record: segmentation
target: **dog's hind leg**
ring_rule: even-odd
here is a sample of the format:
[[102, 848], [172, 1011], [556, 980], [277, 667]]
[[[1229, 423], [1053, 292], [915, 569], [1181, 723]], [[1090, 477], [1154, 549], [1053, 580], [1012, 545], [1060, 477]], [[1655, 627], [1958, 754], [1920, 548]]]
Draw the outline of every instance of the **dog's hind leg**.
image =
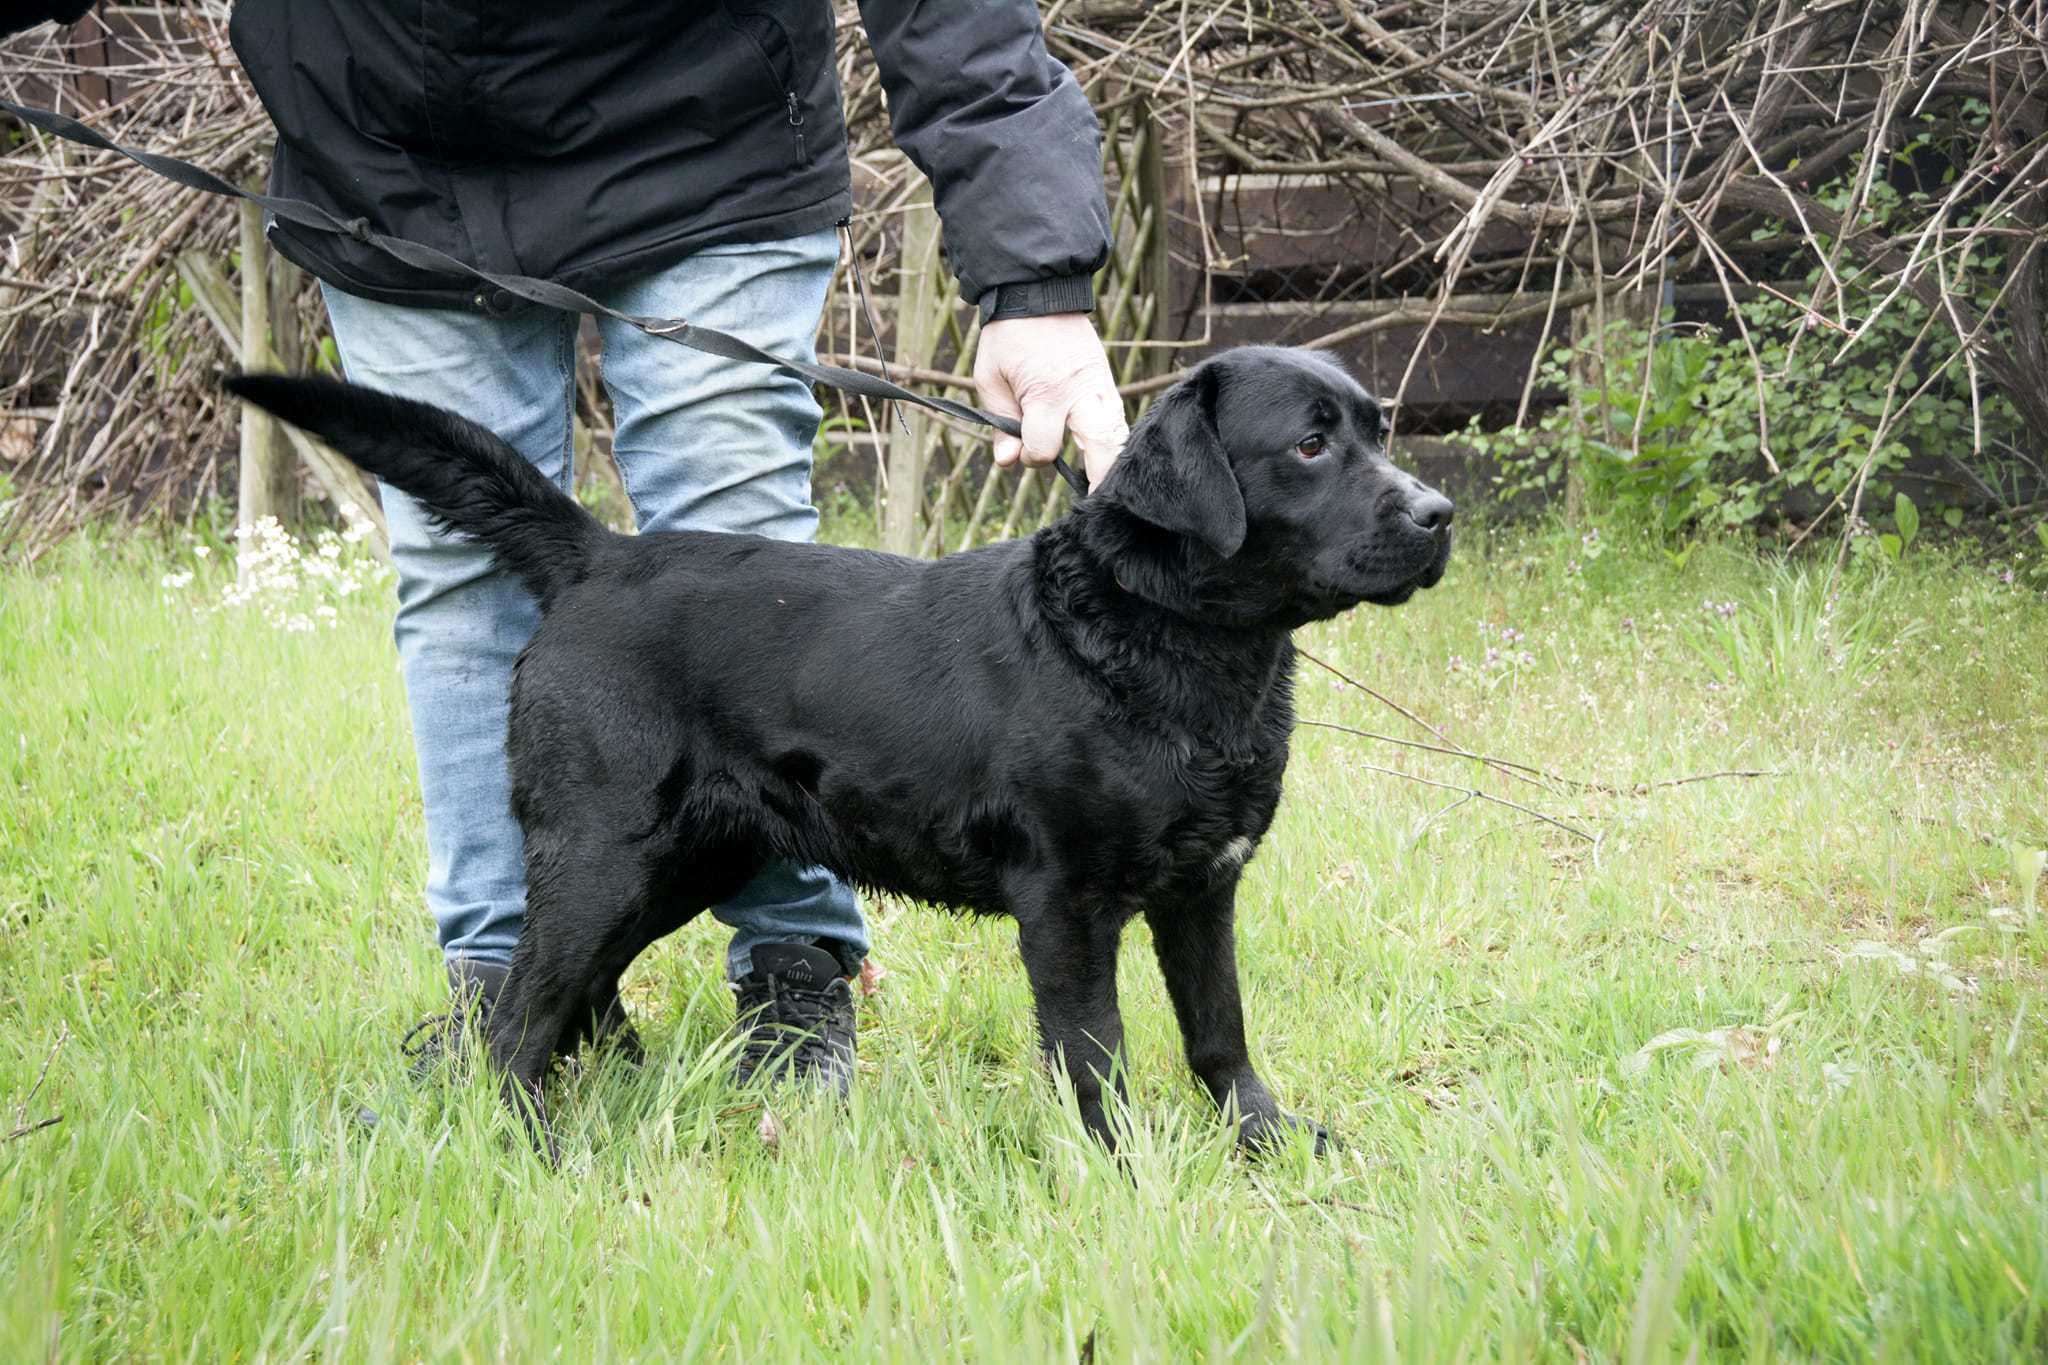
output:
[[626, 1013], [618, 988], [619, 974], [609, 973], [603, 975], [587, 997], [587, 1010], [583, 1022], [584, 1034], [593, 1047], [611, 1047], [636, 1066], [645, 1061], [645, 1049]]
[[537, 1148], [553, 1161], [559, 1153], [547, 1119], [541, 1088], [552, 1061], [577, 1047], [593, 1023], [593, 1009], [609, 1014], [615, 1003], [617, 975], [647, 940], [639, 936], [650, 892], [644, 850], [585, 824], [565, 831], [530, 825], [526, 831], [528, 904], [513, 967], [490, 1018], [490, 1051], [507, 1105], [524, 1118]]
[[1116, 1144], [1104, 1098], [1122, 1099], [1122, 1080], [1118, 1059], [1124, 1037], [1116, 990], [1116, 959], [1121, 920], [1091, 914], [1059, 896], [1033, 896], [1015, 909], [1019, 924], [1019, 945], [1032, 988], [1046, 1059], [1068, 1070], [1084, 1124], [1111, 1150]]
[[572, 1015], [571, 1029], [562, 1046], [563, 1055], [572, 1054], [587, 1043], [592, 1049], [610, 1047], [636, 1065], [644, 1061], [644, 1049], [627, 1015], [618, 989], [619, 973], [601, 971], [585, 997], [585, 1007]]

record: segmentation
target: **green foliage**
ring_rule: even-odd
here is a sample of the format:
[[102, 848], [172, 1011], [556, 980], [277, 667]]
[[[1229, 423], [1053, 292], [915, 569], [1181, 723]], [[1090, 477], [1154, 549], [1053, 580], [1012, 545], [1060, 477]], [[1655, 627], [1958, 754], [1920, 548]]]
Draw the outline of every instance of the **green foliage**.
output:
[[1831, 691], [1847, 692], [1868, 685], [1882, 666], [1903, 666], [1927, 625], [1918, 620], [1896, 621], [1883, 608], [1888, 595], [1883, 571], [1838, 577], [1825, 566], [1779, 564], [1762, 571], [1760, 588], [1749, 591], [1743, 600], [1707, 601], [1679, 634], [1713, 676], [1769, 696], [1772, 704], [1821, 703]]
[[1918, 533], [1919, 519], [1916, 504], [1903, 492], [1897, 492], [1894, 499], [1894, 517], [1895, 531], [1881, 534], [1879, 540], [1884, 552], [1893, 559], [1899, 559], [1911, 545]]
[[821, 421], [814, 437], [812, 450], [814, 476], [826, 472], [851, 451], [853, 438], [869, 431], [869, 424], [864, 418], [845, 413], [829, 411]]
[[[189, 362], [190, 343], [176, 334], [175, 328], [180, 315], [196, 307], [195, 297], [183, 279], [174, 277], [155, 294], [137, 329], [138, 348], [145, 362], [150, 365], [157, 387], [169, 386]], [[145, 287], [138, 285], [136, 293], [140, 294]]]
[[[1575, 470], [1591, 510], [1655, 527], [1670, 539], [1756, 523], [1795, 490], [1849, 503], [1859, 479], [1866, 480], [1863, 507], [1893, 507], [1894, 526], [1878, 544], [1894, 559], [1909, 547], [1920, 526], [1919, 509], [1892, 489], [1892, 480], [1913, 454], [1952, 457], [1997, 483], [2004, 451], [2024, 439], [2018, 414], [2004, 394], [1983, 388], [1976, 411], [1956, 334], [1922, 302], [1846, 253], [1833, 270], [1841, 285], [1839, 312], [1811, 313], [1771, 293], [1739, 305], [1746, 332], [1676, 325], [1667, 312], [1654, 332], [1618, 321], [1604, 335], [1553, 349], [1539, 364], [1537, 384], [1570, 400], [1541, 414], [1533, 443], [1525, 432], [1483, 432], [1475, 424], [1460, 439], [1504, 463], [1503, 493], [1557, 486]], [[2005, 253], [1992, 236], [1947, 263], [1948, 285], [1987, 311], [2004, 281]], [[1925, 217], [1931, 197], [1877, 182], [1860, 228], [1881, 230]], [[1817, 260], [1793, 294], [1809, 298], [1832, 278]], [[1816, 196], [1838, 211], [1847, 207], [1848, 186], [1837, 181]], [[1943, 505], [1936, 513], [1951, 528], [1963, 522], [1962, 509]], [[1835, 243], [1817, 234], [1812, 249], [1826, 257]], [[1780, 235], [1785, 224], [1757, 228], [1758, 239]]]

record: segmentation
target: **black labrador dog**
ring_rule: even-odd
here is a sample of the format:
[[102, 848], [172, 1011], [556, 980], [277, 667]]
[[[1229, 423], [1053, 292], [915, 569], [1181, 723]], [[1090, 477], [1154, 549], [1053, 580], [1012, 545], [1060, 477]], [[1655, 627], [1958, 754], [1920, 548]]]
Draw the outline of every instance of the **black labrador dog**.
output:
[[538, 598], [544, 618], [515, 668], [508, 748], [515, 812], [524, 829], [528, 903], [522, 938], [487, 1032], [507, 1097], [553, 1154], [539, 1091], [551, 1061], [619, 1024], [619, 976], [648, 945], [739, 890], [770, 857], [822, 865], [861, 885], [1016, 920], [1046, 1054], [1068, 1068], [1086, 1126], [1113, 1144], [1105, 1097], [1122, 1037], [1115, 978], [1119, 933], [1136, 914], [1147, 918], [1193, 1071], [1253, 1148], [1293, 1127], [1255, 1071], [1246, 1046], [1234, 952], [1234, 892], [1279, 802], [1293, 719], [1291, 630], [1363, 603], [1395, 605], [1442, 577], [1450, 549], [1451, 502], [1387, 462], [1383, 408], [1333, 361], [1313, 351], [1239, 348], [1199, 365], [1144, 416], [1101, 488], [1033, 537], [933, 561], [713, 532], [628, 536], [611, 533], [489, 431], [443, 410], [331, 381], [251, 374], [226, 381], [234, 393], [320, 436], [365, 469], [419, 499], [445, 528], [481, 540]]

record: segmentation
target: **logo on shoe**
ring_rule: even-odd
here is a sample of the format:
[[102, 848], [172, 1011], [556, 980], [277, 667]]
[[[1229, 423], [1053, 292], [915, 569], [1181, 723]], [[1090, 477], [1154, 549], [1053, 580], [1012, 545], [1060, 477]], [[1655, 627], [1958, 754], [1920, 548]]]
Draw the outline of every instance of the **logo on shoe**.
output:
[[842, 975], [840, 963], [834, 954], [818, 946], [798, 944], [766, 944], [755, 948], [753, 955], [753, 969], [764, 977], [778, 979], [801, 989], [814, 990]]

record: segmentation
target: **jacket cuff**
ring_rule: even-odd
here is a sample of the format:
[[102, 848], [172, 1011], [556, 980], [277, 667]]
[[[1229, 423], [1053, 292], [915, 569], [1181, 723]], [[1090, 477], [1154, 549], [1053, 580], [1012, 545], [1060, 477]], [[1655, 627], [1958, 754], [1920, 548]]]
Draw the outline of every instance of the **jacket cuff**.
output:
[[979, 300], [979, 312], [983, 323], [1011, 318], [1092, 312], [1095, 304], [1091, 275], [1074, 275], [998, 286], [985, 292]]

